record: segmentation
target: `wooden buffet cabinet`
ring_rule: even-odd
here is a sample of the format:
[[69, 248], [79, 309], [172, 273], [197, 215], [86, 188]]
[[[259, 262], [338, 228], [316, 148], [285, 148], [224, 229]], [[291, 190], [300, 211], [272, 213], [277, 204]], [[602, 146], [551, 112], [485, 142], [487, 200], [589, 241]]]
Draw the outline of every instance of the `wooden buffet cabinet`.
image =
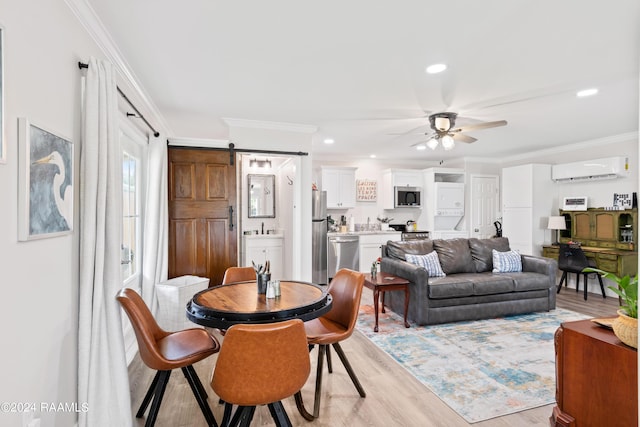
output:
[[[592, 208], [585, 211], [560, 211], [560, 215], [564, 216], [567, 227], [567, 230], [562, 231], [559, 241], [563, 243], [572, 242], [579, 242], [586, 256], [595, 259], [598, 268], [622, 276], [627, 275], [634, 276], [638, 270], [638, 255], [636, 248], [638, 233], [637, 209], [614, 211], [596, 208]], [[543, 250], [543, 257], [558, 259], [559, 247], [552, 245], [544, 245]]]
[[552, 427], [567, 427], [638, 426], [638, 367], [637, 350], [625, 345], [614, 335], [612, 331], [596, 325], [590, 319], [563, 323], [555, 334], [556, 378], [556, 405], [549, 420]]

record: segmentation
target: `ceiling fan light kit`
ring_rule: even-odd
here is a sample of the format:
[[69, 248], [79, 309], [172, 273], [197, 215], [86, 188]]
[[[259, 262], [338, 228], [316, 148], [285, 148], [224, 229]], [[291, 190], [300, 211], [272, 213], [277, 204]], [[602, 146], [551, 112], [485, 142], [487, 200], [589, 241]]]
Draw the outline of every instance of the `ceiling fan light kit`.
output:
[[[441, 144], [445, 150], [452, 150], [455, 146], [455, 142], [473, 143], [477, 139], [462, 133], [469, 130], [477, 130], [495, 127], [504, 126], [508, 123], [504, 120], [482, 123], [456, 128], [454, 128], [457, 114], [452, 112], [441, 112], [429, 115], [429, 120], [430, 126], [434, 133], [428, 136], [427, 147], [434, 150]], [[418, 143], [417, 145], [421, 146], [424, 143]]]
[[449, 150], [453, 149], [455, 145], [453, 137], [450, 136], [450, 135], [446, 135], [441, 138], [441, 142], [443, 146], [444, 149], [448, 151]]

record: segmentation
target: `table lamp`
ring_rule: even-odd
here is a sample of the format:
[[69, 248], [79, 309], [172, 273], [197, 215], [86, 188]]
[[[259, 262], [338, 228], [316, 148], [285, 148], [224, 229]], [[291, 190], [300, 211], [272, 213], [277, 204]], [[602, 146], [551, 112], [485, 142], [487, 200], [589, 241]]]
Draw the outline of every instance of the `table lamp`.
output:
[[565, 216], [550, 216], [548, 219], [548, 229], [552, 230], [556, 230], [556, 237], [555, 241], [552, 245], [559, 245], [559, 238], [558, 234], [559, 230], [566, 230]]

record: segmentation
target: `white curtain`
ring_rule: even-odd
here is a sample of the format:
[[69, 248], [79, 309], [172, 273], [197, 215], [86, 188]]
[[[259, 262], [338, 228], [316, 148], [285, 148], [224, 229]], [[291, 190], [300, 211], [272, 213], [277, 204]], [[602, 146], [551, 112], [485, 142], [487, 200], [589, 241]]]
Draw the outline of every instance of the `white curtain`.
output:
[[142, 297], [155, 314], [157, 306], [157, 299], [155, 293], [155, 284], [168, 280], [168, 210], [167, 141], [163, 136], [156, 137], [150, 136], [147, 160], [146, 196], [144, 226], [144, 251], [142, 263]]
[[80, 179], [80, 267], [78, 401], [88, 404], [89, 411], [79, 413], [79, 427], [93, 427], [132, 426], [132, 417], [128, 376], [122, 332], [120, 308], [115, 298], [122, 284], [120, 267], [122, 198], [122, 175], [121, 156], [116, 115], [117, 111], [117, 92], [114, 69], [110, 63], [92, 58], [89, 63], [85, 84], [84, 99]]

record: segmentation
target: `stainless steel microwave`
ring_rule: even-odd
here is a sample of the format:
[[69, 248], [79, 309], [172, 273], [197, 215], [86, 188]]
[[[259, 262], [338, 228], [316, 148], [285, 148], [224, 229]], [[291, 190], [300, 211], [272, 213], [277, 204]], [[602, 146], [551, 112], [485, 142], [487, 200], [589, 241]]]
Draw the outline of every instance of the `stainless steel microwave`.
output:
[[394, 205], [396, 208], [403, 207], [421, 207], [421, 188], [419, 187], [395, 186], [394, 189]]

